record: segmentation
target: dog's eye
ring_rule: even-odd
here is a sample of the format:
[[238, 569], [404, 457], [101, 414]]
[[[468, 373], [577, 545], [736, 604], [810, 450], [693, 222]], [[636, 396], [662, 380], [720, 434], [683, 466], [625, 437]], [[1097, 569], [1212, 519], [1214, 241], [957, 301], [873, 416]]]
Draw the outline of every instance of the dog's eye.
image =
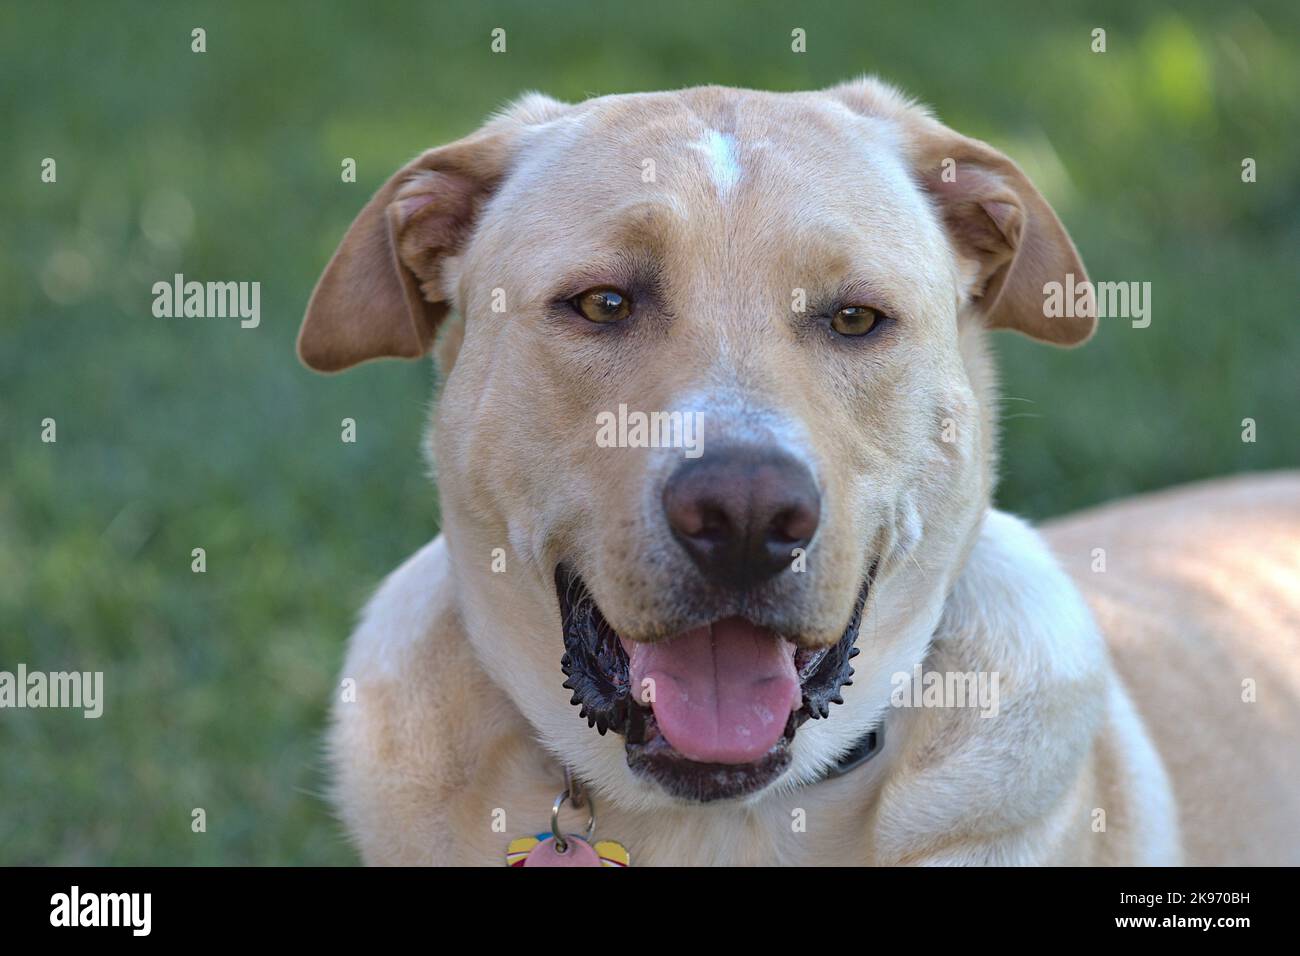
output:
[[624, 293], [614, 288], [596, 288], [581, 293], [571, 300], [575, 310], [585, 318], [592, 322], [604, 324], [617, 322], [630, 315], [632, 308], [631, 298]]
[[862, 336], [872, 331], [884, 317], [879, 311], [865, 306], [850, 306], [839, 309], [832, 317], [831, 324], [833, 329], [838, 333], [845, 336]]

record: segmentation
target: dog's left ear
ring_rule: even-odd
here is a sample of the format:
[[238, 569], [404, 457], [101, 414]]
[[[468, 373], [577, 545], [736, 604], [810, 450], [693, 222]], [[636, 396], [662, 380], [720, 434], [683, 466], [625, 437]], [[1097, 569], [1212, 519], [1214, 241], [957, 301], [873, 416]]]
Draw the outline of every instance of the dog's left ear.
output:
[[[917, 180], [932, 198], [945, 223], [953, 247], [969, 271], [971, 302], [989, 327], [1011, 329], [1052, 344], [1072, 347], [1089, 339], [1096, 325], [1092, 288], [1076, 248], [1054, 211], [1022, 170], [1004, 154], [985, 143], [957, 133], [932, 117], [927, 111], [884, 84], [867, 78], [829, 91], [855, 111], [896, 123]], [[1088, 300], [1070, 316], [1046, 316], [1047, 287], [1052, 282], [1068, 288], [1070, 275], [1075, 289]]]
[[438, 326], [450, 308], [442, 268], [445, 258], [459, 253], [473, 231], [478, 212], [508, 173], [525, 128], [553, 119], [565, 106], [539, 94], [530, 93], [472, 135], [445, 146], [429, 150], [394, 174], [357, 216], [319, 280], [307, 308], [298, 339], [298, 355], [305, 364], [318, 371], [337, 372], [369, 359], [385, 357], [419, 358], [430, 351]]

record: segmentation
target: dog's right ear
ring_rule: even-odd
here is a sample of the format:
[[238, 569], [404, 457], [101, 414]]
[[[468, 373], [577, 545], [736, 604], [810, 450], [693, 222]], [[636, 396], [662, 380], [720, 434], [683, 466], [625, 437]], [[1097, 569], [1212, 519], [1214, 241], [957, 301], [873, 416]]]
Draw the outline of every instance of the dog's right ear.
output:
[[433, 265], [461, 239], [473, 217], [475, 202], [490, 189], [495, 174], [448, 166], [449, 152], [463, 143], [427, 152], [395, 174], [370, 200], [348, 230], [318, 282], [307, 308], [297, 341], [298, 356], [308, 366], [318, 371], [337, 372], [369, 359], [384, 357], [419, 358], [430, 349], [438, 324], [449, 307], [434, 287], [426, 298], [419, 277], [403, 259], [401, 251], [414, 245], [417, 236], [428, 242], [428, 257]]
[[307, 307], [296, 345], [300, 359], [310, 368], [326, 372], [340, 371], [369, 359], [385, 357], [419, 358], [430, 350], [438, 325], [450, 308], [441, 278], [444, 258], [457, 253], [472, 231], [478, 211], [507, 173], [521, 132], [528, 124], [543, 122], [556, 116], [564, 105], [533, 93], [472, 135], [449, 145], [429, 150], [396, 173], [372, 198], [352, 224], [318, 282]]

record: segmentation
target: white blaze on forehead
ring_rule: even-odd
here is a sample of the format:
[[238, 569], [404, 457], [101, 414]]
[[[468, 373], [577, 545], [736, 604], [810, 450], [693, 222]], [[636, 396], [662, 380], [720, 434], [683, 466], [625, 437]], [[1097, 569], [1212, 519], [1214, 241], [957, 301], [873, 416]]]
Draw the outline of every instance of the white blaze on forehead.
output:
[[689, 144], [691, 148], [703, 152], [708, 159], [711, 175], [718, 190], [724, 194], [732, 188], [740, 176], [741, 170], [737, 157], [735, 140], [733, 136], [710, 129], [702, 138]]

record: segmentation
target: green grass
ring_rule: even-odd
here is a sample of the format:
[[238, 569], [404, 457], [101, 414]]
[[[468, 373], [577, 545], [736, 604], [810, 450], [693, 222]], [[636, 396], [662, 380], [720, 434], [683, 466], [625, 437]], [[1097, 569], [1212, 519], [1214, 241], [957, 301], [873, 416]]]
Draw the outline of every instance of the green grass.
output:
[[[353, 615], [380, 577], [437, 530], [436, 498], [418, 450], [433, 376], [427, 364], [385, 363], [326, 380], [301, 370], [292, 354], [296, 326], [316, 275], [363, 200], [409, 155], [471, 131], [484, 115], [530, 87], [564, 98], [712, 82], [778, 89], [817, 87], [871, 70], [931, 102], [950, 124], [1003, 146], [1032, 173], [1071, 229], [1095, 278], [1152, 282], [1153, 324], [1142, 331], [1112, 320], [1086, 349], [1065, 353], [1006, 336], [999, 340], [1007, 400], [1001, 505], [1037, 517], [1198, 477], [1296, 464], [1300, 212], [1297, 17], [1295, 4], [1094, 5], [1014, 4], [996, 21], [983, 3], [930, 12], [918, 4], [817, 3], [793, 13], [773, 4], [293, 4], [7, 4], [0, 14], [0, 102], [6, 148], [0, 261], [0, 668], [104, 670], [107, 704], [99, 721], [66, 712], [0, 711], [0, 863], [346, 863], [354, 858], [321, 800], [320, 734]], [[262, 327], [152, 319], [150, 285], [178, 271], [195, 278], [261, 281]], [[488, 53], [488, 32], [507, 28], [508, 54]], [[1108, 29], [1108, 53], [1088, 52], [1092, 27]], [[189, 52], [191, 27], [207, 28], [208, 53]], [[340, 182], [341, 157], [357, 158], [359, 183]], [[58, 159], [58, 184], [38, 181], [43, 157]], [[809, 53], [790, 53], [792, 27], [807, 29]], [[339, 442], [341, 418], [357, 419], [357, 444]], [[1240, 182], [1242, 157], [1258, 160], [1259, 182]], [[1242, 418], [1258, 421], [1258, 443], [1240, 442]], [[57, 444], [39, 441], [43, 418], [57, 419]], [[206, 548], [207, 573], [190, 572], [192, 548]], [[192, 808], [207, 810], [207, 833], [190, 832]]]

